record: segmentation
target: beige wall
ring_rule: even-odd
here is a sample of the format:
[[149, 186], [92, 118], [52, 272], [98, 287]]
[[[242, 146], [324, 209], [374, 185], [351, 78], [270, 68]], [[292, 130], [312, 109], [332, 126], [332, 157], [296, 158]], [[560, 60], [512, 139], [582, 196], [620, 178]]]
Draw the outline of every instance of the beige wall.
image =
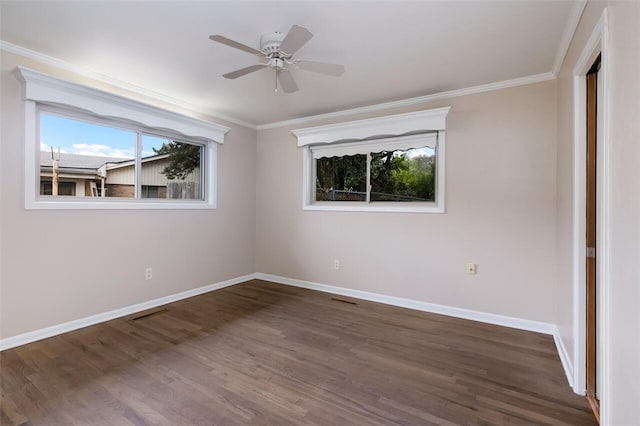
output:
[[608, 327], [610, 363], [609, 379], [609, 417], [611, 425], [640, 424], [640, 271], [637, 267], [640, 263], [640, 38], [640, 2], [614, 2], [609, 5], [610, 29], [609, 36], [610, 58], [609, 79], [610, 87], [610, 188], [611, 223], [610, 234], [610, 256], [609, 307], [610, 323]]
[[609, 297], [608, 309], [609, 325], [604, 331], [605, 352], [608, 356], [607, 375], [599, 388], [605, 392], [602, 396], [603, 424], [616, 425], [640, 425], [640, 308], [640, 273], [637, 267], [640, 260], [640, 109], [640, 2], [588, 2], [558, 79], [558, 113], [557, 182], [558, 204], [557, 215], [558, 291], [556, 296], [559, 308], [556, 319], [566, 348], [574, 357], [573, 306], [572, 238], [573, 216], [572, 206], [573, 190], [573, 90], [572, 71], [597, 21], [606, 6], [609, 20], [607, 78], [609, 109], [609, 131], [607, 136], [610, 174], [609, 179], [610, 214], [609, 245], [610, 272], [608, 281], [598, 284], [605, 287]]
[[[3, 52], [1, 75], [2, 108], [0, 169], [2, 188], [0, 229], [2, 237], [1, 303], [2, 315], [0, 337], [4, 338], [123, 307], [248, 274], [254, 272], [255, 220], [255, 189], [256, 131], [215, 119], [211, 120], [231, 127], [224, 144], [218, 148], [218, 210], [64, 211], [24, 211], [23, 190], [23, 112], [20, 83], [9, 73], [20, 64], [61, 77], [102, 88], [98, 83]], [[153, 280], [144, 281], [144, 268], [153, 267]], [[127, 95], [117, 88], [111, 90], [118, 93]]]
[[[382, 115], [447, 106], [453, 107], [447, 120], [446, 175], [446, 214], [327, 212], [302, 210], [302, 152], [289, 128], [263, 130], [258, 133], [256, 268], [258, 272], [440, 304], [533, 320], [553, 322], [555, 312], [555, 82], [551, 81], [462, 97], [376, 113]], [[465, 269], [466, 262], [478, 263], [477, 276], [467, 275]], [[340, 270], [333, 270], [333, 259], [340, 259]], [[345, 117], [342, 121], [365, 118], [361, 116]], [[327, 123], [313, 122], [310, 126]]]

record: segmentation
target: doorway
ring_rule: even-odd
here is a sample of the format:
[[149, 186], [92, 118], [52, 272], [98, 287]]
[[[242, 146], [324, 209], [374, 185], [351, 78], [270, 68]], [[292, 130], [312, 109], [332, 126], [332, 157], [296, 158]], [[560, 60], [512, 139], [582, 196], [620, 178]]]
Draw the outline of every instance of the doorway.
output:
[[599, 312], [598, 267], [598, 241], [599, 231], [597, 214], [599, 198], [598, 177], [598, 137], [599, 131], [602, 126], [600, 109], [598, 105], [599, 93], [602, 86], [599, 81], [601, 77], [600, 69], [602, 57], [598, 56], [586, 75], [586, 237], [585, 264], [586, 288], [586, 395], [595, 416], [600, 422], [600, 405], [599, 388], [601, 380], [601, 348], [602, 330]]

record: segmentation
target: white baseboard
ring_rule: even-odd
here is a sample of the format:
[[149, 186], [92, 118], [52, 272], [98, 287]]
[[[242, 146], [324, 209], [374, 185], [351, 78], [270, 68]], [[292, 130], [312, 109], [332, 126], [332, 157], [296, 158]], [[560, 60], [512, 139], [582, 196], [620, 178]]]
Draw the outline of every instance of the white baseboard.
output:
[[339, 287], [318, 283], [260, 273], [256, 273], [255, 278], [268, 281], [335, 294], [412, 309], [482, 322], [546, 334], [553, 335], [556, 328], [554, 324], [535, 321], [465, 309], [402, 298], [364, 291]]
[[535, 321], [500, 315], [413, 300], [364, 291], [339, 287], [307, 281], [260, 273], [256, 273], [253, 278], [293, 286], [372, 301], [417, 310], [503, 326], [518, 329], [552, 335], [566, 376], [570, 386], [573, 388], [573, 366], [559, 333], [559, 329], [555, 324]]
[[10, 337], [4, 339], [0, 339], [0, 351], [12, 348], [78, 329], [117, 318], [195, 296], [226, 287], [250, 280], [255, 278], [255, 274], [250, 274], [244, 276], [197, 288], [152, 300], [79, 319]]
[[575, 391], [574, 385], [573, 364], [572, 360], [569, 356], [563, 341], [561, 337], [560, 332], [557, 326], [554, 326], [554, 331], [553, 336], [556, 347], [564, 370], [567, 380], [571, 388]]

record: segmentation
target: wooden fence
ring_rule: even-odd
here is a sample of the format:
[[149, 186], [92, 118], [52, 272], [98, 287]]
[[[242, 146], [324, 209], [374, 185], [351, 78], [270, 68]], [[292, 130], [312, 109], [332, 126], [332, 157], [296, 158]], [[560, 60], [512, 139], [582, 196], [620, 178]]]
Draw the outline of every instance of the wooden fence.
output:
[[167, 199], [201, 199], [200, 186], [198, 182], [167, 182]]

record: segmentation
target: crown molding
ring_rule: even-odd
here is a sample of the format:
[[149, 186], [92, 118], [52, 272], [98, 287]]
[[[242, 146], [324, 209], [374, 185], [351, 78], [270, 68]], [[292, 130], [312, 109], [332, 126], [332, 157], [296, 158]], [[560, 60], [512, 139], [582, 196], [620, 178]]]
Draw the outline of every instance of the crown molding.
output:
[[131, 92], [149, 98], [172, 105], [192, 113], [199, 113], [208, 115], [214, 118], [220, 119], [252, 129], [256, 129], [256, 125], [242, 120], [212, 111], [203, 111], [199, 108], [191, 104], [167, 95], [138, 86], [91, 70], [77, 66], [66, 61], [56, 58], [1, 40], [0, 41], [0, 50], [15, 54], [21, 56], [61, 69]]
[[[449, 91], [384, 103], [293, 119], [263, 124], [252, 123], [212, 111], [202, 111], [193, 105], [185, 102], [90, 70], [84, 69], [62, 60], [0, 40], [0, 49], [12, 53], [22, 56], [102, 82], [149, 98], [168, 103], [192, 112], [198, 112], [254, 130], [264, 130], [288, 126], [295, 126], [311, 122], [345, 117], [352, 115], [408, 106], [439, 100], [474, 94], [546, 81], [556, 79], [556, 74], [549, 72]], [[577, 6], [572, 16], [576, 15]], [[585, 6], [583, 4], [579, 14]], [[580, 16], [576, 20], [576, 26]]]
[[556, 76], [558, 75], [560, 71], [574, 35], [580, 21], [582, 15], [587, 3], [587, 0], [579, 0], [574, 3], [570, 16], [568, 20], [559, 46], [556, 55], [551, 72]]
[[358, 114], [409, 106], [433, 101], [486, 92], [507, 88], [536, 83], [555, 79], [556, 77], [552, 72], [539, 74], [513, 79], [444, 92], [401, 100], [344, 110], [323, 114], [270, 123], [256, 126], [257, 131], [288, 126], [295, 126], [315, 121], [326, 120]]

